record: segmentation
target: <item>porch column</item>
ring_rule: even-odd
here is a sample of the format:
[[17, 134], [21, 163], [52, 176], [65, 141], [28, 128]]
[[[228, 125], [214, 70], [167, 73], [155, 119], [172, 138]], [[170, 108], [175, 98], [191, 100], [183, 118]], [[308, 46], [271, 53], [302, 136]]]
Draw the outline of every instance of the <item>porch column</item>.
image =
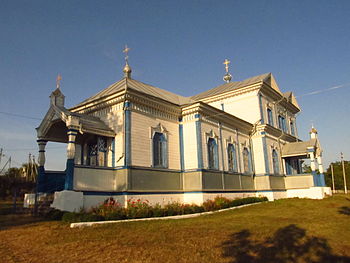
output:
[[324, 175], [324, 171], [322, 162], [322, 158], [323, 157], [319, 156], [317, 158], [319, 172], [320, 172], [319, 178], [320, 186], [326, 186], [325, 183]]
[[48, 141], [38, 138], [37, 143], [38, 143], [39, 151], [38, 163], [39, 165], [38, 169], [37, 184], [37, 191], [40, 192], [45, 192], [45, 171], [44, 167], [45, 163], [45, 149], [47, 142]]
[[68, 127], [68, 131], [67, 133], [68, 137], [67, 154], [66, 174], [65, 186], [65, 190], [73, 190], [73, 186], [74, 168], [75, 146], [75, 140], [78, 132], [79, 131], [71, 127]]
[[313, 177], [314, 185], [314, 186], [318, 186], [319, 185], [317, 176], [316, 172], [315, 159], [314, 148], [312, 147], [310, 148], [308, 148], [309, 155], [310, 157], [310, 165]]

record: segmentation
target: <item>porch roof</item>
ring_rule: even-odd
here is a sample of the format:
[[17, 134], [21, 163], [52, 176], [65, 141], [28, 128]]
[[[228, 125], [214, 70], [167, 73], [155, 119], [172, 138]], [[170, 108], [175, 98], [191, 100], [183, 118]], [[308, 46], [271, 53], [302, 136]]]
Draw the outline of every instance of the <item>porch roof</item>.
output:
[[316, 151], [316, 154], [319, 154], [320, 150], [319, 144], [317, 139], [309, 139], [311, 140], [300, 142], [296, 142], [288, 143], [282, 147], [282, 157], [302, 156], [307, 156], [310, 151]]
[[67, 116], [71, 116], [75, 117], [79, 119], [80, 127], [80, 131], [83, 132], [112, 137], [116, 135], [114, 131], [109, 127], [99, 118], [94, 116], [72, 112], [61, 106], [55, 106], [57, 107]]

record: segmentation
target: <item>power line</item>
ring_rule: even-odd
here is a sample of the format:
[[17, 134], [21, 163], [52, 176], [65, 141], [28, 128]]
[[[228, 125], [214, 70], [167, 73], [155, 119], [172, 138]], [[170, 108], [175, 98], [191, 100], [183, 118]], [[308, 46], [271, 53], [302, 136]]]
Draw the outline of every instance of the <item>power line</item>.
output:
[[[20, 148], [22, 149], [16, 148], [18, 149], [2, 149], [5, 151], [27, 151], [34, 150], [38, 150], [38, 148]], [[66, 148], [65, 146], [62, 146], [58, 147], [48, 147], [45, 149], [61, 149]]]
[[0, 115], [1, 114], [12, 116], [23, 118], [35, 120], [42, 120], [42, 119], [35, 117], [28, 116], [19, 114], [12, 113], [0, 111]]

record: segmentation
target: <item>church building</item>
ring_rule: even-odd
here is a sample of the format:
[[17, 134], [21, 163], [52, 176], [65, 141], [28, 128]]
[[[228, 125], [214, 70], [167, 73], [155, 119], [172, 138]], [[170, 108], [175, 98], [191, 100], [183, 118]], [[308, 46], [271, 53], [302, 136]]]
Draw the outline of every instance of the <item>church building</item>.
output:
[[[231, 198], [254, 196], [266, 196], [270, 200], [293, 197], [322, 198], [327, 194], [331, 194], [330, 188], [325, 187], [322, 162], [322, 151], [315, 127], [310, 130], [310, 141], [301, 141], [298, 136], [296, 115], [301, 111], [293, 92], [281, 92], [271, 72], [241, 81], [233, 81], [228, 67], [229, 61], [225, 60], [224, 84], [190, 97], [184, 97], [139, 81], [132, 78], [126, 48], [124, 77], [93, 96], [70, 108], [65, 108], [65, 97], [61, 91], [59, 77], [56, 90], [50, 95], [50, 106], [37, 131], [39, 151], [39, 171], [38, 184], [39, 192], [54, 193], [53, 207], [63, 210], [72, 211], [96, 206], [111, 196], [125, 206], [129, 199], [147, 200], [152, 204], [165, 204], [169, 202], [195, 203], [200, 204], [219, 195]], [[66, 171], [54, 172], [45, 169], [45, 147], [48, 142], [58, 142], [67, 144]], [[312, 173], [303, 173], [302, 165], [305, 159], [310, 159]]]

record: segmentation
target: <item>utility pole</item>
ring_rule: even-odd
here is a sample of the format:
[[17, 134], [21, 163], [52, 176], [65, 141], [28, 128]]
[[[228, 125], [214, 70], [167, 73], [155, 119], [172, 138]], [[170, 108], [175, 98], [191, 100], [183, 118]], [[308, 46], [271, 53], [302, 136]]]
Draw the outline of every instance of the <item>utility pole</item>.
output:
[[344, 187], [344, 191], [346, 195], [347, 193], [347, 187], [346, 176], [344, 164], [343, 154], [341, 151], [341, 155], [342, 167], [343, 173]]
[[0, 151], [0, 164], [1, 166], [1, 161], [3, 153], [3, 148], [1, 148]]
[[333, 193], [335, 193], [335, 189], [334, 176], [333, 165], [331, 162], [331, 171], [332, 179]]

